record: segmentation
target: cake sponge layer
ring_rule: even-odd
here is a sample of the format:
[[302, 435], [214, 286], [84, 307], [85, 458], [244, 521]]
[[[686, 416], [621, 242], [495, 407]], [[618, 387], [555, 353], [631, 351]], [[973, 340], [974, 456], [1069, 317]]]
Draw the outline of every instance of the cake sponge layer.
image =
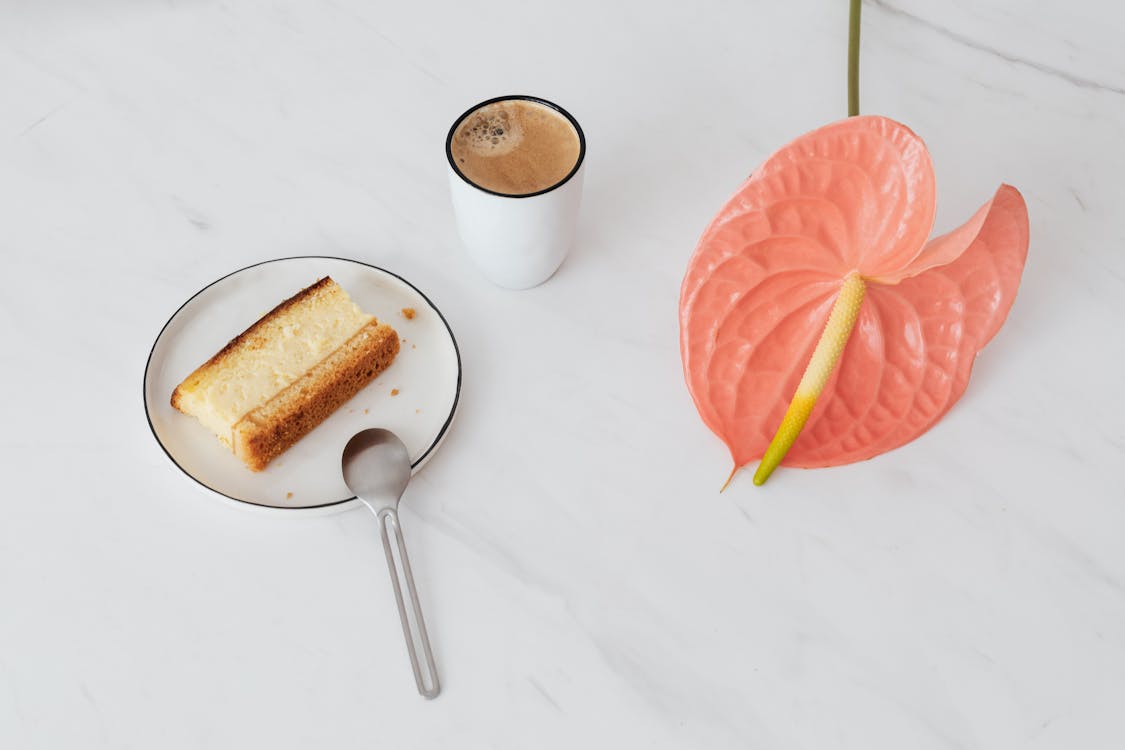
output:
[[337, 350], [271, 399], [238, 420], [233, 427], [233, 450], [253, 471], [261, 470], [273, 459], [318, 425], [341, 405], [352, 397], [392, 363], [400, 348], [398, 334], [389, 326], [372, 320]]

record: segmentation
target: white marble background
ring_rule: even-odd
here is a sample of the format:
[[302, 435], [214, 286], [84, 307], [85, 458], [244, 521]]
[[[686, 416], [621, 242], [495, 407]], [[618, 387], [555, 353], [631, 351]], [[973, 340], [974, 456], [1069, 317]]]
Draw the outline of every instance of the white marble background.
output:
[[[364, 2], [360, 0], [0, 2], [0, 477], [0, 747], [7, 748], [955, 748], [1119, 748], [1125, 745], [1125, 219], [1125, 13], [1119, 4], [881, 0], [864, 4], [862, 109], [903, 119], [930, 143], [939, 176], [939, 230], [963, 221], [1004, 180], [1021, 188], [1031, 209], [1032, 245], [1021, 292], [1006, 327], [982, 355], [966, 396], [937, 428], [907, 447], [859, 466], [779, 473], [761, 490], [743, 476], [719, 496], [728, 457], [697, 417], [680, 378], [676, 325], [677, 286], [699, 232], [744, 176], [776, 146], [845, 112], [846, 2]], [[295, 522], [239, 512], [208, 498], [174, 470], [151, 439], [141, 406], [141, 374], [152, 339], [179, 302], [219, 275], [264, 258], [311, 253], [341, 254], [393, 268], [425, 288], [448, 315], [462, 343], [466, 374], [463, 410], [447, 444], [411, 487], [403, 516], [446, 690], [433, 704], [414, 694], [373, 521], [361, 512]], [[586, 126], [590, 147], [581, 243], [553, 281], [530, 292], [506, 293], [485, 284], [459, 253], [446, 193], [442, 140], [451, 119], [476, 100], [519, 91], [560, 101]]]

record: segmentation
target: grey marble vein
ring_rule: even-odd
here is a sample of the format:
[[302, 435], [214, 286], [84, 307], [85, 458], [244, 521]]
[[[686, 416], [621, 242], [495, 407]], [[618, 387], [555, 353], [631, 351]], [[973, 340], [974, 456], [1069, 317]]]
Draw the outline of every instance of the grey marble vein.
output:
[[1009, 63], [1031, 69], [1083, 88], [1119, 95], [1125, 95], [1125, 87], [1115, 84], [1083, 77], [1058, 68], [998, 49], [951, 29], [896, 7], [883, 0], [866, 0], [868, 4], [888, 13], [930, 30], [968, 48], [997, 57]]
[[563, 710], [556, 700], [544, 686], [533, 676], [528, 676], [527, 679], [528, 683], [538, 692], [546, 702], [556, 710], [563, 713]]
[[16, 135], [16, 138], [22, 138], [44, 123], [53, 116], [67, 107], [71, 103], [68, 101], [59, 104], [32, 122]]

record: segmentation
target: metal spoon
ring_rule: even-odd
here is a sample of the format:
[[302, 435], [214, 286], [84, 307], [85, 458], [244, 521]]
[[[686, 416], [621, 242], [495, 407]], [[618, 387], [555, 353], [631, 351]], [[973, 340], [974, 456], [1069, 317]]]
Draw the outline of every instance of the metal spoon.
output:
[[[397, 513], [398, 503], [411, 478], [411, 464], [407, 448], [394, 433], [384, 429], [367, 429], [356, 434], [347, 443], [342, 456], [342, 470], [345, 483], [378, 519], [384, 549], [410, 660], [419, 693], [427, 699], [436, 697], [441, 689]], [[406, 584], [406, 590], [413, 616], [414, 626], [412, 630], [400, 582], [400, 573]], [[398, 561], [393, 554], [392, 535], [398, 550]], [[418, 641], [421, 645], [422, 665], [419, 659]]]

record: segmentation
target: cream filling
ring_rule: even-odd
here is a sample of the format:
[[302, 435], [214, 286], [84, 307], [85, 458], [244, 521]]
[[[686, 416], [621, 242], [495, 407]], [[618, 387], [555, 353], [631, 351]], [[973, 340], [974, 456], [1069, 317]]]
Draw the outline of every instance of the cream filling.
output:
[[375, 317], [364, 312], [340, 289], [338, 294], [329, 294], [305, 301], [255, 332], [251, 342], [235, 351], [220, 367], [212, 369], [192, 390], [183, 395], [186, 409], [230, 448], [233, 427], [243, 416], [265, 403], [291, 384], [345, 343]]

